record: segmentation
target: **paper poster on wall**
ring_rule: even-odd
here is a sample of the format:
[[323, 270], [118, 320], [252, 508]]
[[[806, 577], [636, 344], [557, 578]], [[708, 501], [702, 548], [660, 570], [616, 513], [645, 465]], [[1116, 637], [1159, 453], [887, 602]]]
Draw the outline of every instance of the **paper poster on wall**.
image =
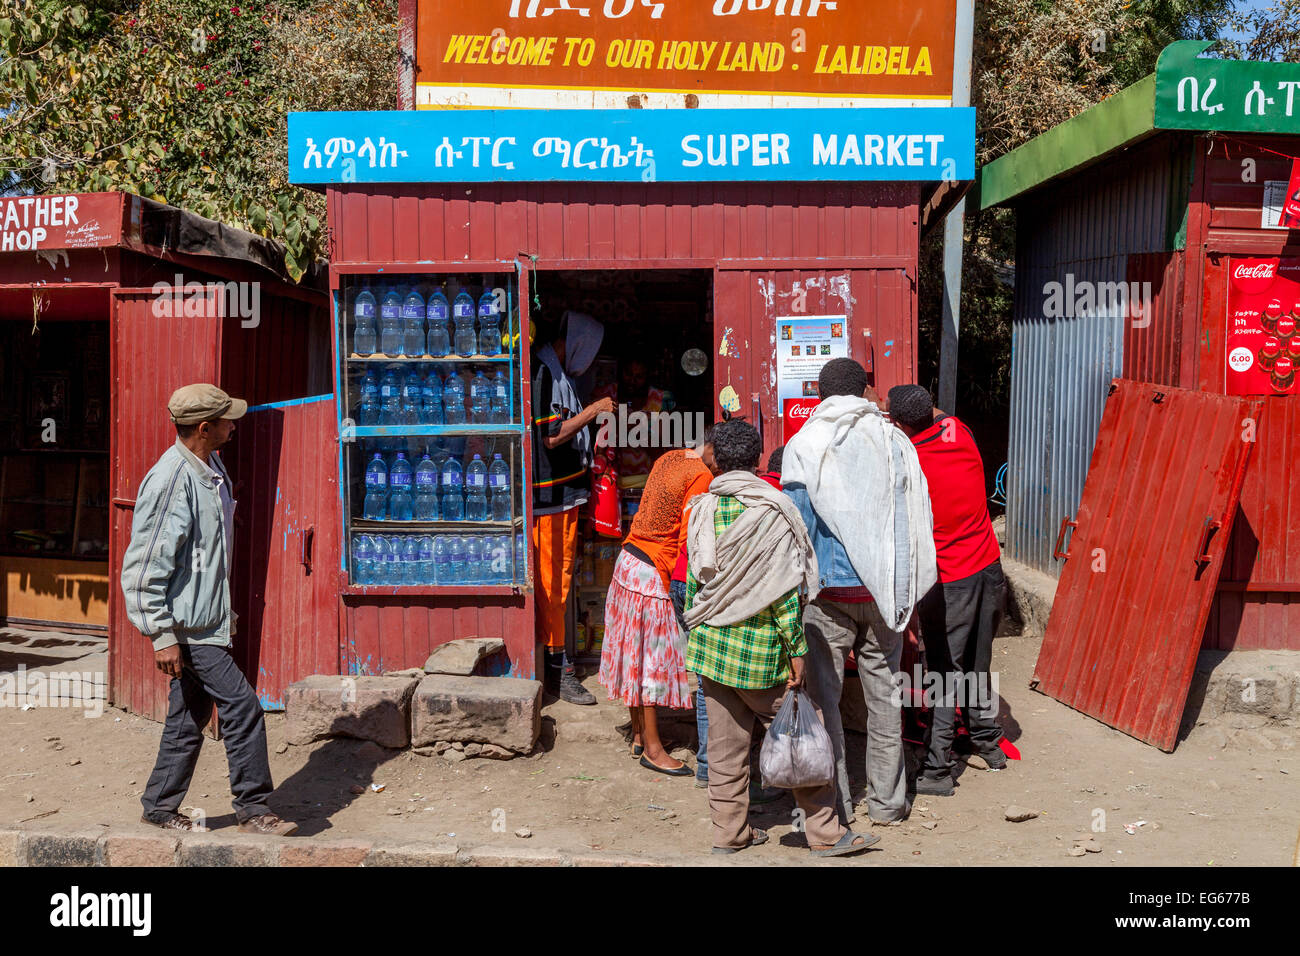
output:
[[1230, 263], [1230, 279], [1228, 292], [1226, 342], [1226, 392], [1233, 395], [1294, 394], [1297, 371], [1300, 366], [1300, 259], [1233, 259]]
[[780, 317], [776, 319], [777, 386], [783, 421], [783, 443], [788, 441], [804, 424], [819, 400], [817, 382], [822, 368], [833, 358], [848, 356], [847, 316], [843, 315]]

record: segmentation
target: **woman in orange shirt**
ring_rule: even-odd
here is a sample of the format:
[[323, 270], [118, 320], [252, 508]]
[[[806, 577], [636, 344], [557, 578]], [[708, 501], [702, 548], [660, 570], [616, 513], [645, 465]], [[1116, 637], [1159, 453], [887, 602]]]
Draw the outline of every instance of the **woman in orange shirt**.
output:
[[696, 449], [676, 449], [663, 454], [650, 471], [639, 507], [619, 557], [607, 597], [604, 640], [598, 679], [613, 700], [622, 700], [629, 708], [634, 737], [633, 751], [644, 768], [674, 776], [689, 776], [694, 771], [667, 753], [658, 734], [655, 707], [687, 708], [690, 698], [684, 656], [684, 643], [670, 596], [669, 584], [683, 536], [683, 510], [689, 499], [707, 490], [713, 474], [703, 460], [709, 447], [705, 444]]

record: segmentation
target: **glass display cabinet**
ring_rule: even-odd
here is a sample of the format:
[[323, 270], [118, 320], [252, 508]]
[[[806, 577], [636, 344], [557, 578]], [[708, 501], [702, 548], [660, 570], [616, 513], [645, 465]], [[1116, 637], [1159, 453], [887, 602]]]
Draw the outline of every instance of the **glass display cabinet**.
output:
[[530, 586], [528, 562], [528, 475], [524, 391], [526, 379], [520, 331], [517, 273], [504, 263], [500, 271], [489, 273], [381, 273], [343, 275], [337, 284], [335, 329], [338, 366], [340, 487], [344, 512], [344, 568], [348, 589], [391, 593], [396, 589], [527, 590]]

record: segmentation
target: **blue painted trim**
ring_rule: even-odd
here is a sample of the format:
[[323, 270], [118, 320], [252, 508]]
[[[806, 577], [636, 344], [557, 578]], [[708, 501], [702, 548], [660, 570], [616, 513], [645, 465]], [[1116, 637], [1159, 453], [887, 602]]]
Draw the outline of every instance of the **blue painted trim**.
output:
[[248, 407], [249, 412], [317, 403], [331, 400], [335, 397], [333, 393], [327, 394], [264, 404]]

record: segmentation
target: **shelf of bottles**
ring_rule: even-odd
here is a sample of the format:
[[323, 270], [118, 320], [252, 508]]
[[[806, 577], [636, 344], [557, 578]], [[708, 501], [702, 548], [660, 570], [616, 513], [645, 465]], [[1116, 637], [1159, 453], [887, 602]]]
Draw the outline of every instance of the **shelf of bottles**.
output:
[[347, 581], [358, 587], [460, 587], [523, 586], [528, 579], [525, 516], [525, 457], [519, 327], [514, 273], [480, 275], [374, 275], [342, 277], [337, 301], [342, 391], [340, 432], [346, 501]]

